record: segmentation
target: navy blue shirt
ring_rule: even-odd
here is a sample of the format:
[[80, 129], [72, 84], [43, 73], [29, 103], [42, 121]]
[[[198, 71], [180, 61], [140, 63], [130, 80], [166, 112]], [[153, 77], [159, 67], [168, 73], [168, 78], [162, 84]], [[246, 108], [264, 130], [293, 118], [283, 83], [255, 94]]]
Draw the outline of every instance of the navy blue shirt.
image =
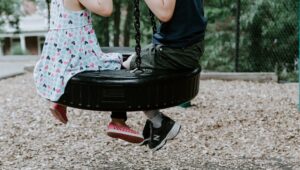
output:
[[205, 31], [207, 23], [206, 19], [204, 16], [203, 4], [203, 0], [176, 0], [176, 4], [175, 8], [174, 13], [170, 21], [163, 23], [159, 26], [158, 31], [153, 36], [153, 44], [162, 44], [170, 47], [179, 48], [183, 48], [191, 45], [196, 43], [200, 41], [204, 38]]

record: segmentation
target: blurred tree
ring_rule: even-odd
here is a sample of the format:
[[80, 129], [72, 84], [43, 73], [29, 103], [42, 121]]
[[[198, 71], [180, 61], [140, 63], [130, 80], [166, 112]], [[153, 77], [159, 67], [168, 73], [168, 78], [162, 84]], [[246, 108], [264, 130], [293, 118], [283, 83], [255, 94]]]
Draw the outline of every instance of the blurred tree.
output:
[[47, 20], [48, 24], [48, 28], [50, 28], [50, 12], [51, 8], [50, 10], [51, 2], [51, 0], [28, 0], [30, 1], [34, 1], [32, 2], [39, 3], [37, 2], [41, 3], [45, 3], [46, 5], [47, 10], [48, 22]]
[[[19, 26], [18, 28], [19, 23], [19, 19], [20, 13], [19, 14], [20, 2], [17, 0], [11, 0], [9, 1], [5, 0], [1, 0], [0, 3], [0, 27], [6, 22], [4, 21], [8, 21], [9, 24], [14, 27], [17, 28], [17, 32], [19, 30]], [[1, 31], [1, 27], [0, 29]]]
[[281, 72], [284, 68], [288, 71], [295, 71], [295, 62], [297, 59], [298, 50], [297, 46], [298, 42], [297, 33], [297, 16], [298, 2], [281, 0], [276, 1], [270, 0], [260, 0], [252, 2], [244, 0], [244, 4], [246, 4], [245, 10], [252, 12], [245, 12], [241, 18], [245, 32], [248, 33], [245, 37], [250, 42], [245, 42], [245, 48], [248, 46], [249, 53], [244, 55], [244, 57], [248, 62], [248, 69], [254, 71], [277, 71]]
[[201, 64], [204, 69], [218, 71], [234, 71], [235, 43], [235, 16], [236, 0], [213, 0], [209, 1], [205, 1], [205, 6], [204, 8], [206, 17], [208, 18], [208, 24], [206, 33], [205, 46], [205, 52], [202, 57]]
[[[129, 1], [115, 0], [114, 3], [114, 8], [113, 17], [106, 18], [95, 15], [93, 15], [93, 24], [99, 41], [101, 46], [109, 46], [111, 41], [113, 46], [131, 46], [130, 42], [134, 40], [133, 29], [134, 31], [134, 18], [133, 14], [134, 6], [133, 1]], [[150, 43], [152, 32], [148, 11], [148, 9], [145, 4], [141, 4], [141, 18], [140, 16], [141, 22], [141, 30], [142, 36], [141, 36], [143, 44]]]
[[124, 41], [124, 46], [128, 47], [129, 45], [130, 47], [130, 42], [132, 31], [131, 31], [133, 28], [133, 23], [132, 25], [133, 21], [133, 3], [131, 2], [125, 4], [126, 8], [126, 10], [125, 8], [126, 12], [125, 21], [123, 29]]
[[122, 0], [115, 0], [113, 1], [114, 5], [114, 11], [113, 15], [114, 25], [113, 29], [114, 33], [114, 37], [113, 44], [115, 46], [120, 46], [120, 37], [121, 29], [120, 31], [121, 19], [121, 12]]
[[101, 17], [95, 14], [92, 15], [93, 21], [93, 26], [95, 30], [95, 32], [97, 36], [98, 41], [100, 44], [100, 46], [109, 46], [110, 38], [110, 26], [111, 20], [112, 19], [108, 18]]
[[[280, 72], [283, 70], [292, 71], [296, 69], [295, 64], [298, 54], [298, 50], [297, 46], [298, 42], [297, 35], [297, 13], [298, 5], [297, 1], [292, 1], [280, 0], [276, 1], [270, 0], [258, 0], [254, 1], [246, 0], [241, 0], [241, 23], [240, 64], [241, 71], [274, 71], [276, 70]], [[205, 43], [206, 43], [206, 51], [202, 59], [202, 65], [204, 69], [218, 71], [234, 71], [235, 27], [235, 20], [236, 0], [212, 0], [205, 2], [205, 13], [208, 19], [208, 24]]]
[[50, 8], [51, 0], [45, 0], [45, 1], [47, 5], [48, 21], [48, 28], [50, 28]]

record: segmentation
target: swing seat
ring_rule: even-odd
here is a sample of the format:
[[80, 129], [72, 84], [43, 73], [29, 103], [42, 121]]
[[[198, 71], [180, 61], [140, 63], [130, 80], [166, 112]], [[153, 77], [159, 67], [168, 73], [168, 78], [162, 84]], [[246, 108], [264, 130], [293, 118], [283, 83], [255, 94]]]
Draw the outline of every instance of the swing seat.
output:
[[[89, 110], [106, 111], [135, 111], [161, 109], [179, 105], [192, 99], [196, 96], [199, 90], [199, 78], [201, 69], [199, 68], [192, 70], [182, 70], [178, 71], [162, 70], [146, 70], [142, 73], [135, 73], [128, 70], [83, 72], [76, 75], [69, 81], [66, 87], [64, 95], [60, 99], [58, 103], [71, 107]], [[103, 48], [103, 51], [108, 52], [121, 52], [125, 57], [130, 55], [134, 50], [130, 48]]]

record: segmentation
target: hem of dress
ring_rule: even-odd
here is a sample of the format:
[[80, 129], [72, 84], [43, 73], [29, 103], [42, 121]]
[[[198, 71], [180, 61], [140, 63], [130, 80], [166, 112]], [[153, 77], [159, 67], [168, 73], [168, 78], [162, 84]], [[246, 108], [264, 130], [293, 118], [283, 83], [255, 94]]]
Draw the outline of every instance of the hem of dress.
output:
[[37, 89], [36, 90], [38, 94], [39, 95], [43, 98], [44, 98], [52, 102], [57, 103], [63, 94], [64, 94], [65, 90], [66, 87], [70, 79], [80, 73], [87, 71], [98, 71], [96, 70], [80, 70], [77, 72], [72, 76], [67, 79], [65, 80], [67, 80], [65, 84], [66, 84], [66, 85], [61, 92], [60, 95], [59, 95], [55, 98], [54, 98], [44, 95]]

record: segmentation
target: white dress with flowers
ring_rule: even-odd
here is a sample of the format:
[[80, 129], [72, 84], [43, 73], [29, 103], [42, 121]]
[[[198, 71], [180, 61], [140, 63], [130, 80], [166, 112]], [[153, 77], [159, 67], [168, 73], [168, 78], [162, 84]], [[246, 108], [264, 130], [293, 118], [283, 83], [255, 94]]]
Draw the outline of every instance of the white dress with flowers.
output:
[[63, 0], [52, 0], [51, 7], [50, 29], [46, 37], [41, 57], [37, 63], [34, 70], [34, 80], [39, 94], [43, 97], [52, 101], [58, 101], [64, 92], [67, 83], [72, 77], [78, 73], [86, 71], [105, 70], [118, 70], [121, 68], [122, 60], [122, 55], [118, 53], [103, 53], [101, 50], [96, 37], [94, 29], [92, 27], [91, 13], [87, 10], [75, 11], [71, 11], [66, 9], [63, 4]]

